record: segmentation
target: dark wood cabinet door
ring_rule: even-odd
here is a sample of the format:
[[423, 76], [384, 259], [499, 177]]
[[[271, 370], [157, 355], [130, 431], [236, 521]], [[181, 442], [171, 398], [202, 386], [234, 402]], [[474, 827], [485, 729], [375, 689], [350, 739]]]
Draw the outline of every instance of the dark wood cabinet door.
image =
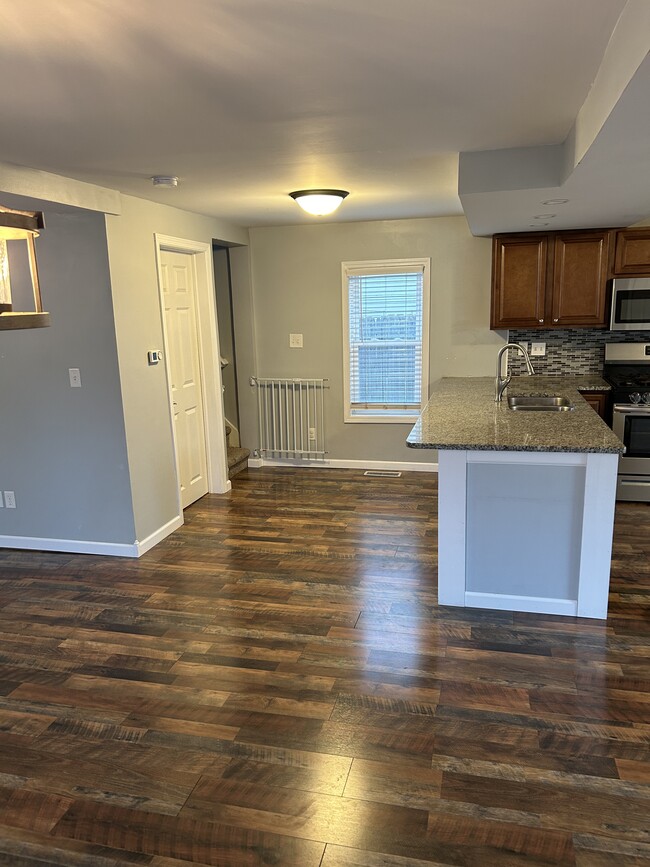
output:
[[592, 392], [590, 393], [583, 393], [582, 395], [586, 402], [598, 413], [601, 418], [605, 419], [607, 406], [608, 392]]
[[635, 275], [640, 276], [650, 276], [650, 227], [644, 228], [617, 230], [616, 235], [616, 242], [613, 274], [617, 276]]
[[507, 329], [513, 327], [545, 327], [545, 303], [547, 284], [548, 236], [537, 234], [521, 234], [509, 236], [495, 236], [493, 243], [493, 259], [491, 329]]
[[607, 282], [609, 271], [609, 258], [611, 234], [608, 230], [593, 230], [586, 232], [559, 233], [555, 236], [554, 251], [550, 327], [605, 327], [607, 320]]

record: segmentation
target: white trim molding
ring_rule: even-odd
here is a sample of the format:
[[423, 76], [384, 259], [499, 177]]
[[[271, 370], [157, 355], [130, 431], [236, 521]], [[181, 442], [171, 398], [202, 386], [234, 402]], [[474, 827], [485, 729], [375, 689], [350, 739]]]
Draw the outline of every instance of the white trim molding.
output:
[[0, 536], [0, 548], [45, 551], [79, 554], [89, 554], [120, 557], [138, 558], [183, 525], [184, 519], [182, 513], [141, 541], [136, 540], [133, 544], [125, 543], [113, 543], [92, 541], [15, 536]]
[[136, 558], [139, 556], [138, 543], [128, 544], [112, 543], [92, 541], [13, 536], [0, 536], [0, 548], [86, 554], [93, 554], [111, 556]]
[[[428, 400], [429, 380], [430, 284], [431, 258], [413, 258], [357, 261], [341, 261], [342, 299], [342, 336], [343, 351], [344, 423], [376, 423], [380, 424], [393, 423], [413, 425]], [[384, 275], [393, 273], [420, 273], [422, 277], [422, 317], [420, 381], [421, 387], [421, 404], [419, 409], [400, 410], [388, 408], [374, 413], [370, 410], [353, 410], [351, 404], [351, 389], [350, 326], [349, 301], [350, 277], [354, 275]]]
[[[463, 606], [606, 619], [610, 573], [618, 455], [607, 453], [514, 452], [470, 450], [441, 450], [439, 454], [438, 581], [438, 598], [441, 605]], [[540, 596], [544, 586], [535, 587], [537, 594], [521, 595], [493, 592], [479, 588], [472, 591], [468, 547], [476, 531], [476, 521], [473, 530], [468, 526], [468, 469], [481, 464], [506, 467], [512, 465], [555, 468], [584, 469], [582, 488], [578, 483], [565, 501], [573, 507], [579, 529], [566, 528], [566, 538], [575, 543], [577, 555], [567, 566], [567, 596], [562, 598]], [[548, 536], [557, 531], [550, 519], [543, 525], [553, 506], [551, 498], [533, 487], [525, 493], [528, 501], [523, 516], [529, 516], [530, 534], [538, 539], [540, 545], [549, 544]], [[495, 490], [494, 499], [505, 510], [518, 507], [513, 492]], [[504, 575], [527, 569], [525, 562], [511, 563], [504, 552]], [[508, 546], [508, 529], [505, 525], [501, 544], [505, 553]], [[531, 558], [535, 549], [531, 545]]]
[[250, 467], [257, 468], [269, 466], [274, 467], [294, 467], [308, 469], [338, 469], [381, 470], [394, 470], [406, 472], [438, 472], [438, 464], [434, 462], [412, 462], [334, 459], [319, 461], [306, 461], [257, 458], [249, 458], [248, 463]]
[[[165, 321], [162, 288], [160, 255], [162, 250], [191, 254], [194, 260], [197, 292], [196, 303], [204, 413], [209, 493], [226, 493], [231, 489], [228, 478], [222, 387], [213, 264], [213, 253], [211, 244], [154, 233], [159, 289], [160, 312], [163, 329], [164, 355], [169, 395], [169, 423], [171, 427], [176, 460], [176, 470], [178, 479], [178, 454], [173, 422], [173, 402], [170, 385], [171, 380], [169, 344]], [[181, 513], [180, 489], [179, 484], [178, 499], [178, 509]]]
[[543, 614], [554, 614], [566, 616], [576, 616], [579, 604], [574, 600], [501, 594], [466, 591], [465, 596], [465, 606], [486, 609], [525, 612]]
[[153, 533], [141, 541], [136, 541], [137, 556], [140, 557], [184, 524], [183, 514], [182, 513], [173, 519]]

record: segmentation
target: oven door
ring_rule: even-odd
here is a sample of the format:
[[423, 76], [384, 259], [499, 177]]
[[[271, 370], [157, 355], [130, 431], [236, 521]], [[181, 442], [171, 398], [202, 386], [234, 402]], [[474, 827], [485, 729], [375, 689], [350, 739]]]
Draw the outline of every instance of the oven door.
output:
[[626, 451], [619, 461], [617, 499], [649, 502], [650, 498], [650, 406], [642, 405], [615, 404], [613, 408], [613, 430], [624, 443]]
[[620, 471], [638, 474], [644, 473], [650, 475], [650, 405], [639, 405], [615, 404], [613, 408], [613, 422], [612, 426], [615, 434], [622, 440], [625, 446], [625, 452], [620, 462]]

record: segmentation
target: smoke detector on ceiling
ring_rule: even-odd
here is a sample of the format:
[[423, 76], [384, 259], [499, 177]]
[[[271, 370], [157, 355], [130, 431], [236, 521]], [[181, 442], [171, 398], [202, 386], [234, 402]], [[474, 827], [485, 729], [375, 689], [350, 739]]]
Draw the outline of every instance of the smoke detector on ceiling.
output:
[[172, 188], [173, 187], [177, 187], [180, 179], [176, 176], [152, 176], [151, 180], [154, 186], [160, 186]]

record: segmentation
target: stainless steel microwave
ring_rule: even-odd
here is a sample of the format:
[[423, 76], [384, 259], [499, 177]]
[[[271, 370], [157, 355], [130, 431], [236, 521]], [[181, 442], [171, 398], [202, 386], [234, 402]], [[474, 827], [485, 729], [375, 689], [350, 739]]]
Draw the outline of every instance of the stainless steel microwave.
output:
[[634, 278], [616, 278], [613, 282], [612, 306], [611, 311], [610, 330], [650, 330], [650, 277], [638, 277]]

